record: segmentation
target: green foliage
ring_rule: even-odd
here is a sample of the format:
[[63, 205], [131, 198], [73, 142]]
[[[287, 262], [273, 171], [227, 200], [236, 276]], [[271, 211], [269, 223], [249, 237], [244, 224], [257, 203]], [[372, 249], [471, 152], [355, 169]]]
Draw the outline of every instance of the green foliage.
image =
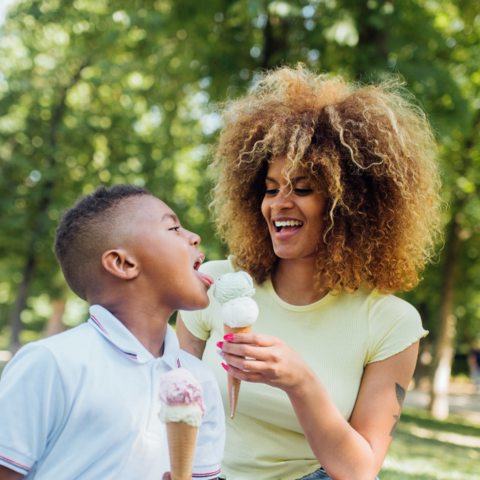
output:
[[[176, 210], [184, 226], [201, 234], [207, 259], [222, 258], [227, 250], [215, 239], [208, 209], [210, 183], [206, 162], [220, 124], [213, 104], [238, 96], [257, 81], [260, 69], [301, 61], [321, 72], [337, 72], [366, 83], [396, 72], [401, 74], [436, 128], [442, 162], [445, 200], [452, 206], [445, 213], [445, 225], [457, 214], [461, 224], [462, 248], [456, 306], [460, 341], [470, 341], [480, 329], [480, 277], [479, 267], [480, 205], [477, 192], [480, 184], [480, 144], [478, 136], [480, 121], [480, 5], [478, 0], [406, 0], [402, 2], [326, 0], [269, 1], [265, 0], [208, 1], [127, 0], [24, 0], [11, 10], [0, 36], [0, 205], [2, 228], [0, 242], [0, 326], [5, 325], [29, 254], [35, 256], [35, 267], [24, 318], [26, 329], [38, 330], [47, 315], [36, 307], [38, 300], [66, 296], [66, 288], [52, 252], [54, 229], [63, 209], [100, 184], [133, 183], [147, 187]], [[422, 310], [428, 328], [434, 332], [440, 297], [443, 255], [425, 274], [425, 282], [406, 297]]]

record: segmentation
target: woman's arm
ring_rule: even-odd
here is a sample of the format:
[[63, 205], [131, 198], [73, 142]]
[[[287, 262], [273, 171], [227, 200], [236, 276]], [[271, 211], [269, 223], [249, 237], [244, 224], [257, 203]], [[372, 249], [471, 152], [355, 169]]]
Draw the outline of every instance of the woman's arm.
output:
[[[418, 350], [418, 341], [402, 352], [383, 361], [370, 364], [366, 367], [357, 401], [349, 424], [342, 416], [319, 379], [298, 354], [278, 338], [265, 335], [247, 334], [237, 334], [231, 342], [224, 342], [222, 347], [228, 367], [228, 372], [241, 380], [267, 384], [282, 389], [287, 393], [307, 439], [318, 461], [334, 480], [373, 480], [378, 473], [385, 457], [397, 425], [406, 390], [414, 371]], [[246, 356], [257, 360], [245, 360]]]
[[200, 339], [194, 336], [186, 327], [181, 317], [179, 311], [177, 314], [176, 327], [176, 331], [179, 341], [181, 349], [193, 355], [201, 360], [202, 358], [206, 343], [206, 341]]

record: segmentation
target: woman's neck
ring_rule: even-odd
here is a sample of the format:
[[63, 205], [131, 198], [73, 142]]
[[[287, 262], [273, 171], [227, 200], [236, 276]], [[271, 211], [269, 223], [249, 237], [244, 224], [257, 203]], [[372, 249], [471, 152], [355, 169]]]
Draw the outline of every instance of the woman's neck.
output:
[[314, 303], [325, 297], [328, 292], [317, 292], [314, 287], [314, 277], [316, 270], [315, 259], [309, 257], [298, 259], [280, 259], [272, 276], [272, 283], [275, 291], [280, 298], [287, 303], [297, 306], [302, 306]]

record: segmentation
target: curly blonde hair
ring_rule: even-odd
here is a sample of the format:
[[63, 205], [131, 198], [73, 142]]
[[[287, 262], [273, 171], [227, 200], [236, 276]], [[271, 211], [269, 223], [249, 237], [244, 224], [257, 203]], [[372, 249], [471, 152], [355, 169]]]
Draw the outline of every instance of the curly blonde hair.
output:
[[268, 73], [242, 98], [231, 101], [220, 107], [224, 127], [221, 133], [212, 167], [217, 179], [212, 202], [220, 235], [227, 243], [239, 266], [251, 274], [260, 285], [273, 273], [278, 259], [274, 252], [267, 224], [260, 210], [265, 191], [265, 179], [269, 164], [276, 158], [286, 156], [286, 165], [283, 174], [291, 189], [290, 173], [301, 171], [309, 177], [314, 189], [327, 197], [327, 207], [324, 214], [325, 232], [319, 241], [314, 284], [317, 290], [338, 291], [342, 288], [351, 293], [361, 288], [389, 293], [412, 289], [419, 281], [419, 274], [433, 255], [440, 224], [439, 178], [436, 159], [436, 143], [430, 126], [423, 112], [414, 103], [400, 80], [392, 78], [377, 85], [359, 85], [345, 81], [342, 77], [318, 76], [300, 65], [296, 68], [283, 67]]

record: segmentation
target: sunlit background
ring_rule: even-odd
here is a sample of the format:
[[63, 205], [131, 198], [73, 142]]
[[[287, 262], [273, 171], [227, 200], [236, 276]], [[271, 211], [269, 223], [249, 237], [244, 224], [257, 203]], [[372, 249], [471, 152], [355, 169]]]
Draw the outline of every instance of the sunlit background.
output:
[[[78, 196], [102, 184], [127, 183], [145, 186], [174, 208], [186, 228], [200, 233], [207, 260], [223, 258], [228, 252], [215, 236], [208, 205], [212, 183], [207, 166], [221, 123], [214, 105], [242, 94], [258, 81], [261, 70], [301, 62], [320, 73], [339, 73], [361, 82], [371, 82], [392, 74], [401, 75], [435, 127], [442, 166], [443, 197], [450, 207], [444, 210], [445, 239], [435, 264], [429, 267], [419, 288], [403, 296], [417, 307], [430, 334], [423, 342], [414, 384], [418, 392], [432, 398], [435, 417], [444, 419], [448, 413], [448, 378], [457, 390], [472, 395], [466, 357], [480, 330], [480, 204], [478, 193], [480, 182], [480, 2], [476, 0], [406, 0], [400, 1], [308, 0], [284, 1], [250, 0], [225, 1], [121, 0], [3, 0], [0, 7], [0, 360], [4, 362], [23, 344], [74, 326], [86, 320], [88, 306], [68, 291], [52, 251], [54, 232], [63, 208], [72, 205]], [[452, 467], [443, 475], [444, 465], [403, 477], [389, 453], [390, 478], [479, 478], [473, 468], [459, 473]], [[480, 456], [480, 444], [465, 445], [454, 436], [451, 444], [464, 449], [454, 455], [450, 446], [439, 457], [451, 455], [466, 465]], [[431, 445], [439, 439], [437, 432], [421, 435], [420, 421], [416, 416], [416, 438]], [[472, 439], [480, 436], [478, 429], [467, 432]], [[436, 377], [437, 391], [430, 389]], [[411, 429], [398, 435], [412, 435]]]

